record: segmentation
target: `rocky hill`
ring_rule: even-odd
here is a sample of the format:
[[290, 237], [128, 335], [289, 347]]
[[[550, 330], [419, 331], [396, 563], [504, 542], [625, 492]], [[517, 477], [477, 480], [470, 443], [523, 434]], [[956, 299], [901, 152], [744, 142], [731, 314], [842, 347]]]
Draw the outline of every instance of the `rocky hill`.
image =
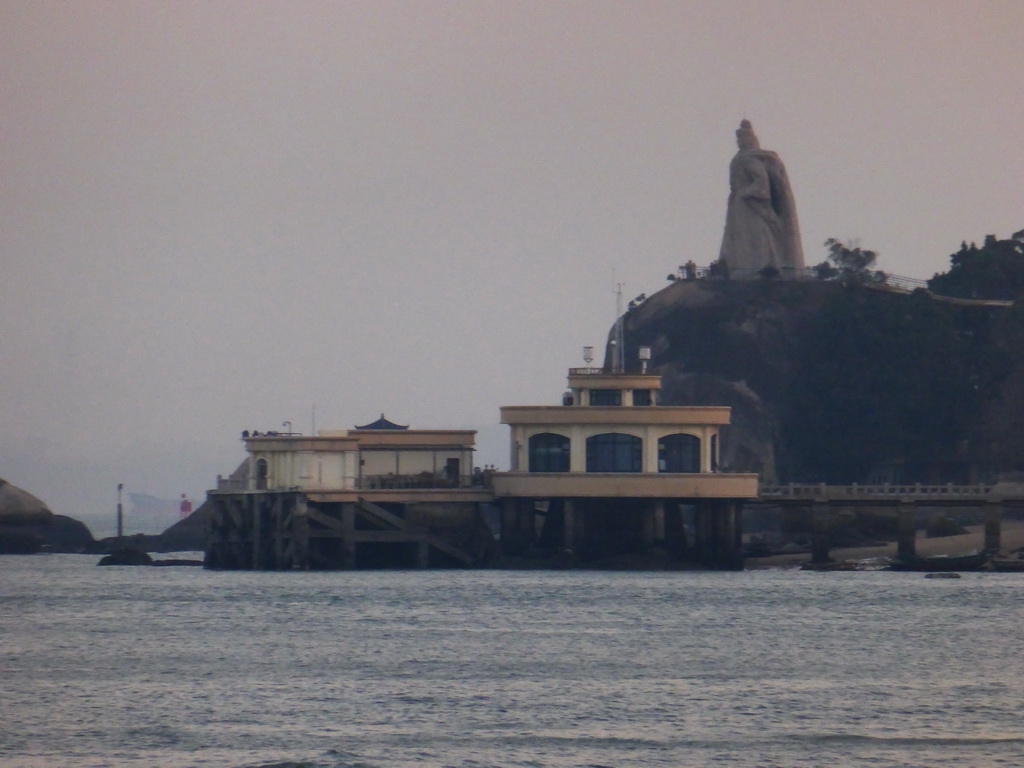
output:
[[878, 283], [837, 280], [781, 281], [768, 277], [754, 280], [679, 279], [632, 308], [624, 316], [625, 361], [630, 368], [640, 346], [652, 347], [652, 366], [663, 375], [663, 404], [727, 405], [733, 407], [733, 423], [723, 435], [722, 465], [729, 470], [759, 472], [767, 482], [966, 482], [994, 479], [1000, 472], [1021, 471], [1024, 376], [1024, 307], [946, 301], [922, 290], [907, 294]]
[[53, 514], [42, 501], [29, 493], [0, 479], [0, 554], [28, 554], [37, 552], [45, 548], [56, 552], [80, 552], [88, 550], [94, 543], [92, 534], [84, 524], [69, 517]]

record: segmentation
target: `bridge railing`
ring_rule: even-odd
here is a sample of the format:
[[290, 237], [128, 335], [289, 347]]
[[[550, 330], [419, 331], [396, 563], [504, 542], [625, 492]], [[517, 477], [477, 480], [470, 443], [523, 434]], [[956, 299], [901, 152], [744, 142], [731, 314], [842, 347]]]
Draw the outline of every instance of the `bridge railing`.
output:
[[832, 500], [878, 498], [953, 499], [983, 499], [989, 496], [994, 486], [990, 484], [956, 485], [952, 484], [929, 485], [917, 484], [841, 485], [809, 484], [761, 485], [758, 493], [762, 499], [809, 499]]

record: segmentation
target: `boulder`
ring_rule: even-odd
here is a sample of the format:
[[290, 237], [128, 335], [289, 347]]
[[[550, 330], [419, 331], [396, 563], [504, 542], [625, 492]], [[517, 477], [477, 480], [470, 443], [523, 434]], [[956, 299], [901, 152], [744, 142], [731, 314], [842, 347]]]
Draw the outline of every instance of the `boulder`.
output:
[[98, 565], [102, 566], [123, 565], [133, 566], [144, 565], [148, 566], [153, 564], [153, 559], [144, 551], [128, 547], [124, 547], [116, 550], [110, 554], [105, 556], [99, 561]]

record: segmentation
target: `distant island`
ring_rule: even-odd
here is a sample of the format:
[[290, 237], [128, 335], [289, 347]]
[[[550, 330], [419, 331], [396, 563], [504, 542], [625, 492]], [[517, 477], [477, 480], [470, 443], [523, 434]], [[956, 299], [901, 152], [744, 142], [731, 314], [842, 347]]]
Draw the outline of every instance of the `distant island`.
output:
[[206, 515], [201, 506], [190, 518], [179, 521], [160, 534], [126, 536], [119, 545], [115, 537], [96, 540], [87, 526], [82, 522], [69, 516], [53, 513], [41, 499], [0, 478], [0, 554], [34, 554], [40, 552], [105, 554], [124, 547], [139, 551], [164, 552], [201, 550], [205, 547], [206, 527]]

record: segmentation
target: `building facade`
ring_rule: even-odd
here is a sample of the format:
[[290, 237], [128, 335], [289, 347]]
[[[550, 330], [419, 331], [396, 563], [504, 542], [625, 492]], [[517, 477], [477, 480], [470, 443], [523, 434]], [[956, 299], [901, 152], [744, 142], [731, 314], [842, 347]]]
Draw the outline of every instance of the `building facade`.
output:
[[494, 474], [494, 496], [502, 505], [502, 544], [507, 553], [522, 553], [538, 546], [560, 547], [565, 553], [590, 560], [638, 552], [669, 551], [677, 555], [687, 554], [708, 567], [738, 567], [742, 565], [740, 511], [743, 500], [757, 498], [757, 475], [719, 472], [718, 453], [721, 427], [730, 423], [729, 407], [659, 406], [660, 376], [645, 374], [609, 373], [595, 367], [569, 370], [568, 389], [561, 406], [517, 406], [501, 408], [501, 421], [510, 426], [510, 472]]

